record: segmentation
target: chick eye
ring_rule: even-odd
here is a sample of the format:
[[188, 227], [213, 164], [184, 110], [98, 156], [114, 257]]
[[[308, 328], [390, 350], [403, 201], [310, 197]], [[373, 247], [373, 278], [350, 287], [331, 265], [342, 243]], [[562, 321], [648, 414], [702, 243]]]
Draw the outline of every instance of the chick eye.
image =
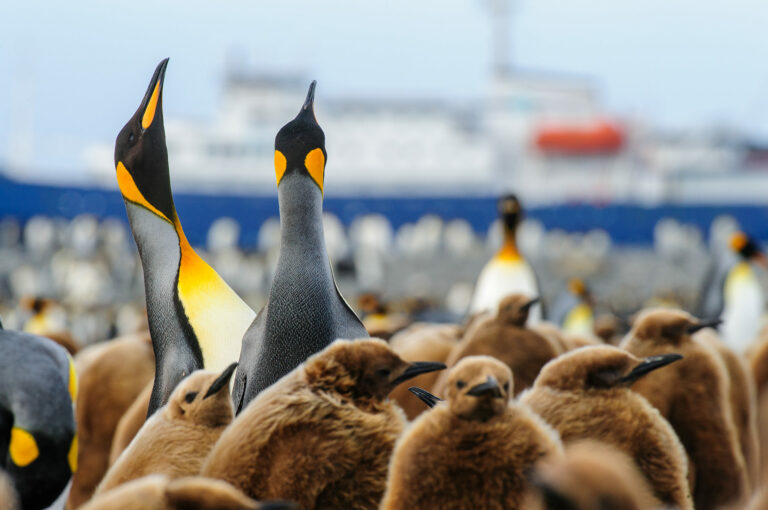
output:
[[389, 369], [383, 368], [378, 370], [377, 371], [377, 375], [381, 377], [389, 377], [389, 376], [391, 372]]
[[509, 382], [505, 382], [503, 385], [503, 388], [505, 392], [509, 391]]
[[196, 397], [198, 393], [199, 392], [190, 392], [185, 395], [185, 400], [187, 403], [191, 403]]
[[461, 389], [466, 386], [466, 383], [463, 381], [460, 380], [456, 382], [456, 385], [458, 389]]

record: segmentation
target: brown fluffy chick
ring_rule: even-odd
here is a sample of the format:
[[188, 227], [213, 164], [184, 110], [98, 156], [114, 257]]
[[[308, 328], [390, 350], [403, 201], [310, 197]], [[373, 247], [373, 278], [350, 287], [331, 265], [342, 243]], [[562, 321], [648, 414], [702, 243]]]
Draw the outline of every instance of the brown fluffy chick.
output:
[[309, 359], [252, 400], [223, 434], [200, 472], [205, 476], [225, 480], [255, 499], [280, 499], [297, 501], [302, 509], [377, 509], [385, 487], [387, 467], [394, 443], [406, 424], [403, 412], [386, 397], [397, 385], [420, 374], [444, 368], [441, 362], [405, 362], [383, 341], [376, 339], [338, 340]]
[[692, 484], [695, 507], [700, 510], [705, 510], [742, 502], [748, 490], [748, 477], [730, 405], [728, 372], [719, 356], [708, 346], [691, 338], [691, 334], [707, 326], [689, 314], [679, 310], [657, 308], [644, 311], [636, 319], [632, 328], [620, 346], [638, 356], [652, 356], [675, 352], [684, 355], [684, 360], [666, 369], [639, 380], [633, 389], [648, 399], [672, 425], [686, 450], [694, 477]]
[[747, 351], [747, 356], [751, 377], [755, 385], [757, 397], [757, 417], [760, 452], [759, 462], [761, 471], [760, 480], [768, 487], [768, 329], [763, 328], [756, 340]]
[[[458, 342], [461, 331], [460, 326], [451, 324], [431, 324], [417, 323], [398, 333], [389, 340], [390, 347], [405, 361], [413, 361], [420, 360], [445, 362], [453, 348]], [[390, 396], [404, 411], [407, 417], [412, 420], [426, 409], [407, 389], [407, 385], [400, 385], [393, 390]], [[429, 372], [421, 375], [413, 379], [409, 384], [432, 389], [440, 372]]]
[[[543, 336], [525, 326], [531, 306], [538, 302], [538, 298], [534, 299], [520, 294], [513, 294], [501, 300], [496, 317], [479, 325], [472, 334], [467, 334], [453, 350], [446, 363], [449, 366], [453, 366], [462, 358], [474, 355], [488, 355], [496, 358], [507, 364], [513, 372], [515, 396], [532, 385], [541, 368], [550, 360], [558, 355], [559, 349]], [[433, 391], [440, 396], [446, 396], [448, 373], [440, 374]]]
[[729, 399], [734, 422], [748, 473], [751, 488], [759, 488], [760, 464], [760, 456], [757, 426], [757, 401], [755, 383], [752, 378], [745, 360], [726, 345], [719, 337], [714, 329], [707, 328], [698, 332], [693, 336], [695, 340], [706, 344], [718, 354], [723, 362], [729, 377]]
[[610, 444], [633, 458], [653, 489], [656, 498], [664, 504], [685, 509], [693, 508], [687, 477], [687, 460], [683, 449], [672, 428], [646, 400], [628, 387], [650, 372], [679, 359], [677, 355], [659, 356], [642, 360], [618, 348], [610, 346], [592, 346], [579, 349], [562, 355], [545, 366], [532, 388], [521, 396], [521, 401], [527, 404], [558, 432], [565, 443], [586, 439], [593, 439]]
[[110, 451], [114, 434], [119, 420], [145, 385], [154, 379], [154, 356], [151, 344], [142, 336], [133, 335], [114, 339], [84, 351], [82, 356], [77, 356], [78, 376], [78, 390], [75, 412], [79, 444], [77, 464], [79, 468], [73, 477], [68, 500], [68, 508], [76, 508], [89, 499], [108, 468]]
[[18, 510], [21, 508], [17, 493], [11, 480], [1, 468], [0, 471], [0, 510]]
[[128, 446], [146, 421], [152, 391], [154, 384], [154, 380], [151, 380], [124, 413], [120, 419], [115, 430], [109, 455], [109, 466], [112, 466], [120, 455]]
[[166, 475], [155, 474], [143, 477], [126, 483], [102, 494], [98, 494], [80, 510], [287, 510], [296, 508], [296, 504], [285, 502], [260, 503], [249, 498], [232, 486], [222, 481], [197, 476], [172, 479]]
[[638, 470], [633, 460], [625, 453], [605, 443], [585, 439], [566, 446], [564, 456], [543, 459], [535, 468], [532, 479], [535, 488], [529, 510], [593, 510], [600, 509], [623, 510], [649, 510], [660, 506], [646, 480]]
[[205, 459], [222, 432], [233, 420], [234, 412], [230, 397], [229, 382], [237, 364], [233, 363], [220, 374], [199, 370], [182, 380], [172, 393], [167, 404], [148, 420], [127, 448], [108, 471], [95, 493], [102, 493], [125, 482], [153, 473], [163, 474], [176, 478], [198, 474]]
[[526, 475], [536, 462], [546, 455], [561, 453], [561, 444], [556, 432], [524, 405], [510, 400], [513, 389], [513, 376], [508, 366], [490, 356], [472, 356], [461, 359], [450, 371], [447, 399], [421, 415], [398, 441], [390, 465], [386, 494], [381, 506], [382, 510], [418, 509], [520, 508], [528, 484]]

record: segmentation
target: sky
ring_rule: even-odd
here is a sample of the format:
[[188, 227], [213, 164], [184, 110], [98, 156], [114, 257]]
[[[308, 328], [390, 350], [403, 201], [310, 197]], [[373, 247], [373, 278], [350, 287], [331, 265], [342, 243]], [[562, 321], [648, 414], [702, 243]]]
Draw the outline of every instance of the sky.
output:
[[[318, 82], [318, 96], [428, 97], [461, 101], [483, 98], [489, 84], [491, 52], [490, 0], [392, 0], [368, 3], [358, 0], [283, 0], [270, 2], [251, 0], [136, 0], [109, 3], [102, 0], [34, 1], [0, 1], [0, 165], [12, 157], [39, 171], [77, 170], [84, 146], [94, 142], [111, 142], [139, 103], [157, 62], [170, 56], [164, 91], [165, 116], [210, 117], [216, 109], [227, 59], [238, 58], [266, 71], [304, 71]], [[764, 56], [768, 43], [768, 1], [750, 0], [514, 0], [509, 43], [513, 67], [588, 77], [595, 83], [606, 111], [617, 117], [639, 117], [654, 125], [678, 130], [717, 125], [734, 127], [756, 134], [768, 133], [768, 64]]]

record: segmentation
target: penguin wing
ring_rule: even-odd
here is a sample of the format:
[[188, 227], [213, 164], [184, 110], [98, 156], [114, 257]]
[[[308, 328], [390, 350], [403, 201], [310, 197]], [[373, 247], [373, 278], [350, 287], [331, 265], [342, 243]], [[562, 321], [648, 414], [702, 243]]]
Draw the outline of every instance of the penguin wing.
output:
[[257, 364], [261, 340], [264, 335], [267, 303], [258, 313], [245, 333], [242, 339], [239, 360], [232, 391], [232, 401], [236, 415], [241, 412], [247, 403], [244, 399], [246, 392], [248, 380], [247, 374]]
[[350, 334], [354, 334], [353, 338], [369, 337], [369, 335], [363, 324], [339, 290], [333, 272], [333, 268], [331, 264], [331, 274], [334, 287], [337, 296], [341, 304], [341, 309], [345, 316], [344, 322]]

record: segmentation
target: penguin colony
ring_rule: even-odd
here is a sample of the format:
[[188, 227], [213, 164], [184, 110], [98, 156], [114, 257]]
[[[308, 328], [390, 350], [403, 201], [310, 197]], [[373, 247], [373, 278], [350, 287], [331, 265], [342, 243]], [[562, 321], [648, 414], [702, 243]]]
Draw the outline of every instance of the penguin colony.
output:
[[314, 81], [297, 116], [276, 133], [274, 162], [281, 224], [281, 247], [266, 305], [256, 314], [191, 247], [184, 234], [172, 197], [162, 109], [167, 58], [158, 65], [138, 109], [120, 132], [115, 145], [116, 176], [143, 267], [150, 338], [120, 338], [78, 351], [73, 360], [65, 348], [44, 337], [0, 329], [0, 509], [40, 509], [65, 499], [67, 509], [459, 509], [606, 510], [764, 508], [768, 483], [768, 330], [759, 330], [763, 304], [755, 265], [765, 260], [756, 241], [737, 232], [701, 293], [698, 317], [673, 309], [646, 309], [637, 314], [623, 340], [620, 320], [595, 318], [596, 298], [584, 280], [571, 280], [546, 315], [533, 267], [518, 248], [516, 233], [524, 211], [516, 195], [503, 196], [498, 205], [504, 243], [480, 274], [465, 324], [417, 324], [385, 341], [371, 337], [338, 290], [325, 247], [322, 219], [327, 154], [324, 134], [314, 114]]

